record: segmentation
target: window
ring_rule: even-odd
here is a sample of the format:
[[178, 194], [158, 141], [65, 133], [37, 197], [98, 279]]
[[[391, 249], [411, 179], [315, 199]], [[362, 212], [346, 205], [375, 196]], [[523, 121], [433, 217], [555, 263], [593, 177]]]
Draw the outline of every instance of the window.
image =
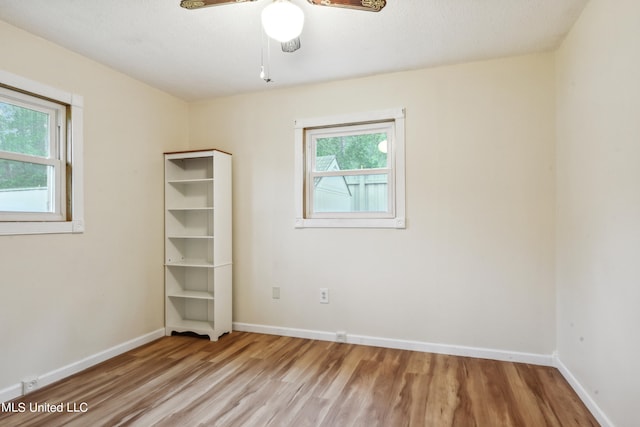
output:
[[404, 188], [404, 109], [392, 110], [314, 119], [296, 120], [296, 227], [356, 227], [405, 228]]
[[5, 72], [0, 71], [0, 234], [24, 234], [78, 232], [83, 231], [82, 178], [81, 152], [82, 146], [82, 98]]
[[0, 87], [0, 214], [3, 221], [23, 219], [60, 221], [66, 219], [65, 139], [66, 106]]

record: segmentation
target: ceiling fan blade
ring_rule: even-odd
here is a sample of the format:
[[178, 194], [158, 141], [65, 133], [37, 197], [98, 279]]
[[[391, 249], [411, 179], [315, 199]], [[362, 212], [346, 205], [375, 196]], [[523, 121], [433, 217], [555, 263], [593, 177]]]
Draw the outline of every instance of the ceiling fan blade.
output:
[[255, 0], [181, 0], [180, 6], [186, 9], [196, 9], [213, 6], [251, 1], [257, 1]]
[[339, 7], [360, 10], [364, 10], [369, 11], [378, 12], [383, 9], [386, 5], [386, 0], [308, 0], [310, 4], [318, 5], [334, 7]]

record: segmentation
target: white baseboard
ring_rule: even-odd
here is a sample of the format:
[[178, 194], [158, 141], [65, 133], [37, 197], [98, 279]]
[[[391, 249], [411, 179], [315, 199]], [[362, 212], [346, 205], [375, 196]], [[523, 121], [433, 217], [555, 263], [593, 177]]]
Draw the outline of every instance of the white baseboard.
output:
[[311, 339], [325, 341], [335, 341], [335, 333], [302, 329], [297, 329], [285, 327], [281, 327], [235, 322], [233, 322], [233, 330], [237, 331], [259, 333], [263, 334], [284, 336], [291, 337]]
[[[113, 347], [60, 368], [38, 376], [38, 388], [43, 387], [79, 372], [104, 361], [157, 339], [165, 336], [165, 330], [162, 328]], [[16, 398], [22, 396], [22, 383], [0, 390], [0, 402], [5, 402]]]
[[[441, 354], [523, 363], [546, 366], [555, 366], [553, 355], [548, 355], [500, 350], [452, 345], [431, 343], [416, 341], [347, 334], [346, 342], [352, 344], [408, 350]], [[310, 330], [233, 322], [233, 329], [239, 331], [250, 332], [327, 341], [336, 341], [336, 332], [331, 332]]]
[[556, 353], [554, 355], [554, 365], [560, 372], [595, 418], [602, 427], [614, 427], [614, 425], [581, 384], [559, 358]]
[[0, 402], [5, 402], [16, 398], [22, 395], [22, 386], [21, 384], [18, 384], [11, 386], [4, 389], [0, 390]]

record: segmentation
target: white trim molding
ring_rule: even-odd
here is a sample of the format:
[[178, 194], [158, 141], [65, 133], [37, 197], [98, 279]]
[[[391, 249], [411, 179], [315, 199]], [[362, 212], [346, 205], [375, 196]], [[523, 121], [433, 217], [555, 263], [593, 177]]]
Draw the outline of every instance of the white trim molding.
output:
[[554, 365], [563, 376], [587, 408], [602, 427], [614, 427], [614, 425], [611, 421], [597, 404], [586, 390], [566, 366], [559, 358], [557, 353], [554, 353]]
[[[479, 358], [554, 367], [554, 359], [552, 355], [520, 352], [474, 347], [433, 343], [409, 340], [405, 340], [359, 335], [346, 334], [346, 343], [353, 344], [415, 351], [458, 356]], [[337, 333], [333, 332], [309, 330], [234, 322], [232, 330], [309, 339], [338, 342]]]
[[[165, 336], [165, 330], [162, 328], [120, 344], [70, 364], [38, 376], [38, 389], [70, 376], [116, 356]], [[22, 384], [16, 384], [0, 390], [0, 402], [5, 402], [14, 399], [23, 395], [22, 390]]]

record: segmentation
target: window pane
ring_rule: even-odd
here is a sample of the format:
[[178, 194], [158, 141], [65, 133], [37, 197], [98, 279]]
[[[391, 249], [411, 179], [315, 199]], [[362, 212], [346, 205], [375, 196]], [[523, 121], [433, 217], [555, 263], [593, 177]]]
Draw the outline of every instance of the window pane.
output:
[[386, 145], [387, 137], [386, 131], [381, 133], [373, 133], [333, 137], [319, 138], [316, 139], [315, 155], [315, 171], [348, 170], [383, 168], [387, 168], [387, 149]]
[[380, 212], [388, 212], [388, 174], [376, 174], [374, 175], [336, 176], [314, 177], [314, 213]]
[[49, 114], [15, 105], [2, 102], [0, 102], [0, 150], [10, 152], [43, 157], [49, 157]]
[[51, 197], [52, 192], [48, 185], [49, 179], [53, 172], [53, 166], [30, 163], [10, 160], [0, 159], [0, 211], [19, 212], [53, 212], [53, 205]]

